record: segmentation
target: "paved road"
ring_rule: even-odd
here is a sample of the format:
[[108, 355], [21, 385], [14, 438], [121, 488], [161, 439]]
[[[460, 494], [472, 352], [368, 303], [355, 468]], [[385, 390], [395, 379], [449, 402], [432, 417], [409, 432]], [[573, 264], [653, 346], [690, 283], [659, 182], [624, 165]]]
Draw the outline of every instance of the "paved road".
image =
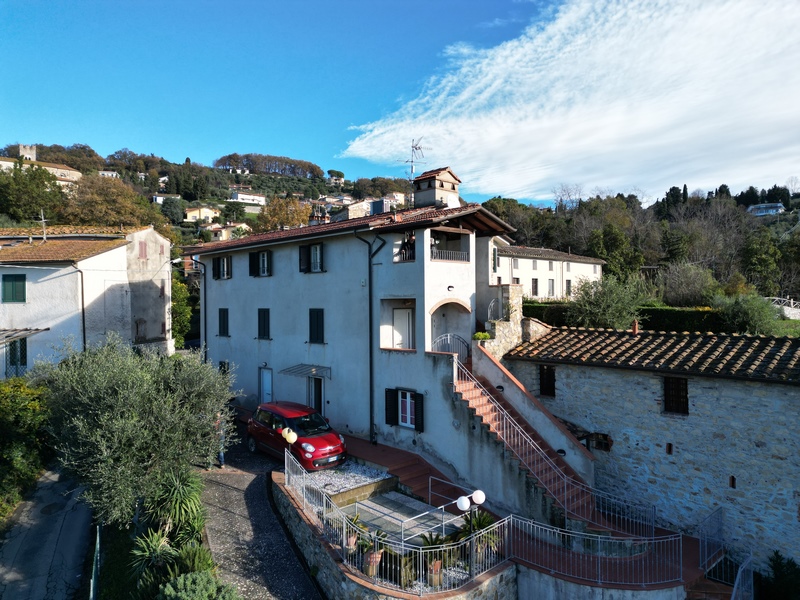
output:
[[48, 471], [39, 481], [35, 495], [18, 507], [12, 518], [12, 524], [0, 548], [0, 598], [7, 600], [70, 600], [79, 586], [85, 557], [88, 549], [91, 526], [91, 510], [83, 503], [78, 501], [79, 492], [70, 480], [56, 472]]
[[204, 472], [205, 486], [203, 501], [208, 514], [206, 530], [210, 547], [215, 560], [219, 564], [218, 573], [223, 580], [234, 585], [245, 600], [321, 600], [321, 596], [287, 536], [269, 501], [267, 486], [269, 473], [283, 465], [263, 454], [250, 455], [241, 443], [226, 454], [226, 470], [215, 469]]

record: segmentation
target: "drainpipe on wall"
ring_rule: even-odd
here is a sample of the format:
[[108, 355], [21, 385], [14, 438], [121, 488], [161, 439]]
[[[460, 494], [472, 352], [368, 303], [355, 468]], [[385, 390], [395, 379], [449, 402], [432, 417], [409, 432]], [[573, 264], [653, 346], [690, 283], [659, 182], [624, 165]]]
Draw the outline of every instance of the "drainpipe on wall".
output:
[[206, 264], [192, 257], [190, 257], [193, 263], [197, 263], [203, 268], [201, 273], [203, 281], [201, 308], [203, 319], [203, 327], [201, 339], [202, 354], [203, 362], [207, 362], [207, 346], [206, 339], [208, 335], [207, 330], [207, 303], [208, 303], [206, 291]]
[[[369, 331], [369, 393], [370, 427], [369, 435], [371, 444], [377, 444], [377, 435], [375, 425], [374, 370], [374, 343], [373, 334], [374, 330], [373, 319], [373, 297], [372, 274], [372, 260], [387, 242], [378, 235], [371, 242], [358, 236], [358, 234], [354, 232], [355, 237], [369, 246], [368, 257], [368, 309]], [[380, 240], [381, 244], [375, 249], [372, 248], [376, 240]]]
[[85, 351], [87, 346], [86, 331], [86, 319], [85, 296], [85, 289], [84, 291], [85, 284], [84, 279], [84, 275], [83, 271], [74, 264], [71, 266], [80, 274], [81, 284], [80, 283], [81, 291], [81, 305], [82, 327], [82, 334], [83, 350]]

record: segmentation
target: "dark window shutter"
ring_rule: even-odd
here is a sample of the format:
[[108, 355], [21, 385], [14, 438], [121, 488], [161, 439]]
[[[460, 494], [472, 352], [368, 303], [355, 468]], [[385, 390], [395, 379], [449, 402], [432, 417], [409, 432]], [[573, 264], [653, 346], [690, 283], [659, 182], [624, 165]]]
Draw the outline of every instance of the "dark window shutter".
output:
[[493, 272], [497, 272], [497, 248], [493, 248], [492, 251], [492, 268]]
[[258, 338], [264, 339], [268, 339], [270, 336], [270, 328], [269, 309], [263, 308], [258, 308]]
[[323, 255], [324, 257], [323, 248], [323, 244], [321, 241], [319, 244], [319, 268], [320, 272], [324, 272], [324, 266]]
[[309, 309], [309, 343], [324, 343], [324, 309]]
[[415, 430], [420, 433], [424, 432], [424, 417], [423, 402], [424, 396], [420, 393], [413, 393], [412, 396], [414, 403]]
[[385, 420], [386, 424], [395, 426], [399, 424], [399, 404], [398, 391], [395, 389], [387, 389], [385, 391]]
[[220, 265], [221, 257], [214, 257], [212, 260], [212, 275], [213, 279], [220, 279]]
[[229, 335], [228, 308], [218, 308], [219, 317], [218, 330], [218, 335], [222, 337], [226, 337]]
[[228, 256], [223, 259], [227, 262], [227, 274], [226, 278], [232, 278], [232, 256]]
[[249, 274], [252, 278], [260, 275], [260, 256], [258, 252], [250, 252], [249, 255]]
[[310, 270], [310, 246], [306, 245], [299, 247], [299, 271], [303, 273], [308, 273]]

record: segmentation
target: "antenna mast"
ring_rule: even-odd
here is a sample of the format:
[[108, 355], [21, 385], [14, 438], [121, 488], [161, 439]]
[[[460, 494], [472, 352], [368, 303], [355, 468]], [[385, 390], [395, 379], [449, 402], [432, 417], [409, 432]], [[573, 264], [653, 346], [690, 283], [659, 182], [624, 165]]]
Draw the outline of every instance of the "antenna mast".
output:
[[43, 230], [43, 242], [47, 242], [46, 224], [47, 220], [44, 217], [43, 213], [43, 209], [40, 209], [40, 218], [39, 222], [41, 223]]
[[421, 146], [422, 136], [416, 140], [412, 139], [411, 148], [411, 158], [405, 162], [410, 164], [409, 183], [410, 194], [409, 197], [409, 207], [414, 207], [414, 188], [415, 168], [415, 164], [426, 164], [418, 159], [424, 158], [423, 150], [430, 150], [431, 148]]

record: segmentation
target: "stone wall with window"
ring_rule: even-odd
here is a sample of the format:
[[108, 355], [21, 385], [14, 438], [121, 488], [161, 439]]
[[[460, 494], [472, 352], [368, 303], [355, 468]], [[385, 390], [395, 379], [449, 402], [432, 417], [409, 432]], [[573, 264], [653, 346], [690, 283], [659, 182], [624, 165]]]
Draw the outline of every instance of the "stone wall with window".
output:
[[[775, 549], [800, 560], [800, 437], [796, 429], [800, 419], [800, 386], [672, 375], [673, 381], [665, 383], [665, 373], [564, 365], [555, 365], [555, 396], [540, 395], [539, 363], [524, 361], [506, 361], [506, 366], [552, 413], [597, 434], [606, 434], [611, 443], [608, 452], [594, 447], [596, 487], [638, 502], [656, 505], [658, 521], [688, 533], [717, 506], [725, 507], [725, 538], [741, 549], [752, 548], [759, 567], [764, 569], [768, 555]], [[665, 393], [680, 396], [685, 392], [685, 404], [665, 405]]]

